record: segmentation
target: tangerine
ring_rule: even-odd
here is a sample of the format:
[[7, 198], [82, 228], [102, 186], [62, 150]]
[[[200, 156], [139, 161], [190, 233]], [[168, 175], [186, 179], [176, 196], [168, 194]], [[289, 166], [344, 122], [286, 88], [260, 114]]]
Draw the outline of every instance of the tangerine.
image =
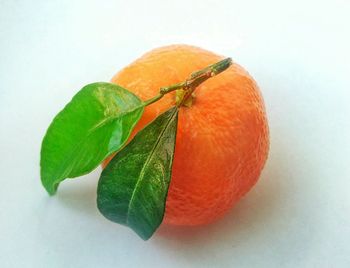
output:
[[[196, 88], [194, 101], [191, 107], [182, 107], [179, 112], [178, 126], [175, 153], [171, 181], [167, 197], [164, 223], [174, 225], [197, 225], [210, 223], [225, 214], [242, 196], [248, 192], [257, 181], [267, 158], [269, 146], [269, 137], [267, 119], [263, 99], [257, 84], [249, 74], [239, 64], [233, 63], [227, 70], [203, 83]], [[110, 81], [126, 88], [144, 100], [151, 98], [158, 94], [160, 88], [166, 86], [184, 81], [191, 73], [221, 60], [223, 57], [197, 47], [186, 45], [172, 45], [155, 49], [147, 53], [116, 74]], [[136, 127], [133, 133], [136, 133], [160, 114], [175, 104], [175, 92], [166, 95], [159, 101], [145, 108], [145, 112]], [[104, 167], [108, 162], [111, 157], [104, 161]]]

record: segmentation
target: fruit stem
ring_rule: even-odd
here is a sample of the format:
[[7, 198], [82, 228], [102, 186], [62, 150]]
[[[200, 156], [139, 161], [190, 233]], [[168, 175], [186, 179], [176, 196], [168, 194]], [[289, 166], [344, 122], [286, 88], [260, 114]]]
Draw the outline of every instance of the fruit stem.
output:
[[159, 100], [166, 94], [175, 90], [184, 89], [186, 92], [183, 97], [176, 105], [178, 107], [182, 106], [186, 101], [187, 99], [191, 97], [195, 89], [202, 83], [208, 79], [214, 76], [219, 74], [227, 69], [232, 63], [232, 58], [225, 58], [225, 59], [204, 68], [198, 71], [193, 72], [188, 79], [183, 82], [160, 88], [159, 94], [152, 98], [144, 102], [144, 105], [147, 106]]
[[182, 89], [185, 85], [186, 81], [184, 82], [183, 82], [172, 85], [166, 87], [162, 87], [160, 90], [161, 95], [162, 94], [166, 94], [173, 91], [178, 89]]
[[197, 86], [198, 86], [205, 81], [210, 78], [226, 70], [232, 63], [232, 59], [230, 58], [225, 58], [225, 59], [211, 65], [201, 70], [192, 73], [190, 77], [190, 79], [185, 80], [186, 86], [185, 85], [184, 89], [186, 92], [182, 99], [177, 103], [178, 108], [179, 107], [185, 104], [187, 100], [193, 96], [193, 93]]
[[[205, 74], [211, 73], [211, 77], [216, 75], [226, 70], [232, 63], [232, 59], [230, 58], [225, 58], [225, 59], [211, 65], [201, 70], [193, 72], [191, 75], [191, 77], [192, 79], [197, 78]], [[209, 76], [208, 78], [210, 78]]]

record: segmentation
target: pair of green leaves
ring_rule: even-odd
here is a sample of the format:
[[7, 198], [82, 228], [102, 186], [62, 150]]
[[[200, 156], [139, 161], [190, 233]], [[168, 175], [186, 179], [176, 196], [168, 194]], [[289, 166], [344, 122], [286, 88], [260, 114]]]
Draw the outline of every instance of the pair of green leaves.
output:
[[[70, 103], [56, 116], [47, 131], [42, 143], [40, 164], [42, 183], [50, 195], [55, 194], [59, 183], [67, 178], [73, 178], [89, 173], [94, 169], [108, 156], [115, 152], [119, 151], [102, 173], [99, 181], [97, 201], [98, 208], [105, 217], [115, 222], [129, 226], [141, 237], [146, 240], [151, 236], [161, 223], [163, 218], [167, 193], [170, 182], [177, 128], [178, 106], [190, 106], [193, 92], [198, 85], [227, 69], [232, 63], [232, 58], [226, 58], [203, 69], [192, 73], [184, 82], [161, 88], [159, 94], [153, 98], [144, 102], [127, 90], [117, 85], [106, 83], [94, 83], [86, 86], [74, 96]], [[163, 95], [176, 90], [177, 105], [162, 114], [137, 134], [131, 142], [123, 148], [128, 140], [133, 129], [143, 114], [144, 107], [160, 99]]]
[[115, 152], [119, 151], [104, 170], [99, 180], [97, 202], [100, 212], [110, 220], [129, 226], [141, 237], [146, 240], [153, 234], [162, 221], [164, 213], [166, 197], [169, 185], [174, 154], [177, 125], [178, 108], [174, 107], [162, 114], [137, 134], [132, 141], [121, 150], [127, 141], [133, 129], [143, 114], [145, 103], [129, 91], [117, 85], [106, 83], [94, 83], [86, 86], [74, 96], [70, 103], [55, 117], [48, 129], [42, 143], [40, 164], [42, 184], [51, 196], [55, 193], [60, 182], [67, 178], [73, 178], [89, 173], [94, 169], [108, 156]]

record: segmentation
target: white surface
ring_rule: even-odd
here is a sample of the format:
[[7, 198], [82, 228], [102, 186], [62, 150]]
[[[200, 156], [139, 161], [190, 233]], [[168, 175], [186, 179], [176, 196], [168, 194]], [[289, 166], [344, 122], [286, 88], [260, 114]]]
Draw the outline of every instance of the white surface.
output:
[[[0, 0], [0, 7], [0, 230], [0, 267], [175, 267], [350, 267], [350, 118], [350, 31], [350, 1], [297, 1], [171, 1], [146, 1], [137, 3], [133, 1], [26, 1]], [[95, 81], [108, 81], [115, 72], [151, 48], [172, 43], [187, 43], [197, 45], [231, 57], [248, 69], [258, 82], [265, 98], [271, 133], [271, 147], [269, 159], [259, 183], [224, 219], [210, 226], [192, 229], [177, 229], [163, 228], [148, 242], [142, 241], [130, 230], [105, 220], [98, 212], [95, 205], [95, 191], [99, 170], [83, 178], [62, 183], [57, 196], [49, 198], [39, 183], [39, 154], [41, 139], [52, 118], [84, 84]]]

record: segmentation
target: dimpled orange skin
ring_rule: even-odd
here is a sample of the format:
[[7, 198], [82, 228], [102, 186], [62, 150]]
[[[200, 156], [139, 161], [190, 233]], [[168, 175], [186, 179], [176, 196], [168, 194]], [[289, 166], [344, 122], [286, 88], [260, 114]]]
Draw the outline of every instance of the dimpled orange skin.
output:
[[[257, 181], [267, 158], [269, 145], [268, 125], [263, 100], [257, 85], [252, 78], [242, 67], [234, 63], [229, 69], [208, 80], [196, 88], [194, 101], [191, 107], [181, 107], [179, 114], [175, 153], [172, 176], [167, 199], [164, 223], [174, 225], [197, 225], [209, 223], [219, 218], [233, 206]], [[183, 81], [193, 72], [225, 58], [197, 47], [185, 45], [173, 45], [152, 50], [116, 74], [111, 81], [126, 88], [144, 100], [151, 98], [158, 94], [159, 88]], [[144, 114], [133, 133], [137, 132], [161, 113], [173, 106], [175, 102], [175, 94], [171, 93], [166, 95], [159, 101], [146, 107]], [[107, 159], [104, 164], [108, 163]]]

